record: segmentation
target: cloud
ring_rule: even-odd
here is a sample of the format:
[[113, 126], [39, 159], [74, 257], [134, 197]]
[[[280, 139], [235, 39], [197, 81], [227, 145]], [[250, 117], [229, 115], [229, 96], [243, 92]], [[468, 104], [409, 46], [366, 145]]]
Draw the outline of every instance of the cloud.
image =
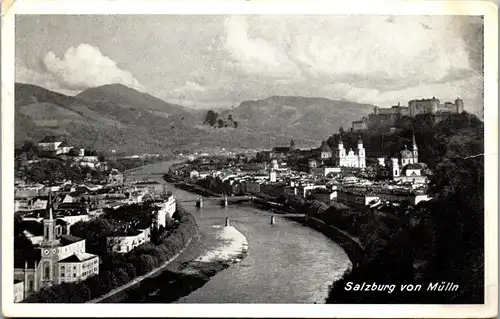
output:
[[[61, 92], [78, 92], [89, 87], [115, 82], [134, 87], [143, 85], [145, 91], [166, 100], [173, 100], [196, 107], [238, 105], [241, 101], [265, 98], [274, 95], [316, 96], [375, 104], [386, 107], [413, 99], [435, 96], [442, 100], [454, 100], [458, 95], [463, 99], [467, 110], [474, 110], [476, 105], [482, 106], [483, 79], [482, 70], [484, 21], [480, 17], [460, 16], [395, 16], [279, 15], [241, 16], [202, 15], [198, 16], [165, 16], [152, 17], [132, 16], [68, 17], [64, 16], [24, 18], [15, 26], [22, 36], [16, 37], [16, 62], [30, 69], [16, 71], [16, 80], [39, 85]], [[89, 23], [90, 18], [95, 28], [89, 31], [82, 32]], [[92, 43], [79, 45], [69, 48], [73, 43]], [[144, 39], [156, 45], [144, 45]], [[43, 69], [35, 64], [41, 60]], [[137, 37], [138, 32], [146, 37]]]
[[200, 85], [200, 84], [190, 81], [186, 81], [184, 85], [184, 86], [174, 89], [174, 92], [188, 93], [191, 92], [203, 92], [207, 91], [207, 88]]
[[232, 61], [228, 62], [230, 66], [236, 66], [240, 67], [249, 73], [266, 74], [272, 73], [274, 76], [295, 74], [299, 71], [296, 65], [290, 61], [278, 43], [269, 41], [262, 37], [250, 37], [249, 32], [252, 28], [244, 16], [234, 15], [225, 19], [226, 37], [225, 47]]
[[60, 84], [61, 88], [72, 90], [83, 90], [89, 88], [107, 84], [118, 83], [141, 90], [145, 89], [134, 76], [128, 71], [123, 70], [118, 67], [117, 62], [102, 54], [98, 48], [90, 45], [82, 43], [76, 47], [70, 47], [64, 54], [62, 58], [57, 57], [52, 51], [47, 53], [42, 59], [43, 65], [48, 74], [51, 76]]
[[261, 87], [260, 94], [289, 94], [309, 96], [319, 96], [390, 106], [400, 100], [404, 103], [410, 99], [433, 96], [448, 100], [459, 96], [472, 103], [468, 110], [476, 110], [482, 102], [483, 78], [477, 67], [477, 57], [471, 57], [471, 52], [482, 52], [480, 37], [482, 22], [477, 20], [470, 21], [465, 17], [441, 16], [331, 16], [233, 16], [225, 19], [225, 49], [232, 59], [231, 66], [243, 72], [246, 81], [251, 78], [258, 77], [251, 85], [244, 84], [240, 89], [242, 94], [253, 85]]
[[33, 69], [28, 68], [21, 66], [16, 66], [15, 71], [15, 78], [16, 82], [18, 82], [40, 86], [50, 90], [62, 93], [68, 95], [75, 95], [79, 93], [79, 90], [65, 89], [67, 88], [61, 88], [60, 84], [54, 76], [45, 72], [40, 72]]
[[396, 83], [402, 80], [412, 79], [418, 82], [432, 82], [441, 80], [451, 72], [463, 69], [471, 69], [467, 47], [464, 40], [446, 28], [454, 26], [455, 17], [393, 17], [389, 20], [384, 16], [287, 17], [232, 16], [226, 19], [226, 49], [239, 67], [249, 73], [260, 73], [267, 69], [266, 75], [279, 77], [288, 76], [294, 79], [299, 71], [305, 79], [328, 76], [340, 80], [361, 76], [375, 79], [379, 78]]

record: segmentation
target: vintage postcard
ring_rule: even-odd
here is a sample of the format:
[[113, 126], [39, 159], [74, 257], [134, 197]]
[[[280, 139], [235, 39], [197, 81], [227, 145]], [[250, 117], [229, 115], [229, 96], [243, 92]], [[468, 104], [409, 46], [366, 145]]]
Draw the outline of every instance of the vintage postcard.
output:
[[493, 317], [497, 315], [498, 279], [497, 273], [498, 55], [497, 4], [485, 1], [127, 1], [16, 1], [2, 4], [2, 299], [4, 316], [165, 317], [445, 317]]

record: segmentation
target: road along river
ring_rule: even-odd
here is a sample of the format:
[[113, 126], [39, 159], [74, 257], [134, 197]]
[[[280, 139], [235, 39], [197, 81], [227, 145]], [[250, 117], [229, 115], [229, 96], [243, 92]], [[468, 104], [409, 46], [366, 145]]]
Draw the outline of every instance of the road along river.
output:
[[[276, 216], [274, 225], [270, 224], [271, 214], [267, 211], [245, 204], [231, 204], [227, 207], [223, 207], [217, 202], [204, 201], [202, 209], [196, 209], [193, 201], [198, 195], [176, 188], [169, 183], [169, 190], [173, 192], [180, 204], [195, 217], [205, 241], [214, 242], [219, 225], [224, 225], [226, 217], [229, 217], [230, 224], [245, 236], [248, 243], [248, 254], [243, 260], [216, 274], [205, 285], [177, 301], [181, 303], [324, 303], [330, 284], [351, 267], [351, 263], [343, 249], [319, 232], [290, 220]], [[134, 170], [137, 174], [167, 172], [172, 162], [164, 162], [150, 165]], [[162, 289], [160, 285], [153, 301], [145, 297], [142, 302], [161, 302]], [[211, 253], [210, 245], [206, 245], [205, 251], [196, 252], [201, 256]]]

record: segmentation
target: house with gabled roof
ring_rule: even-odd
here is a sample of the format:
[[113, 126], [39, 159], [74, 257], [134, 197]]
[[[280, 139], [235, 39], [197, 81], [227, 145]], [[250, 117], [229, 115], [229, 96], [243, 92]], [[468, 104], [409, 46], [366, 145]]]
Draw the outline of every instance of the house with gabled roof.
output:
[[37, 143], [38, 147], [42, 150], [47, 151], [57, 151], [59, 147], [64, 141], [63, 139], [55, 136], [46, 136], [46, 137]]

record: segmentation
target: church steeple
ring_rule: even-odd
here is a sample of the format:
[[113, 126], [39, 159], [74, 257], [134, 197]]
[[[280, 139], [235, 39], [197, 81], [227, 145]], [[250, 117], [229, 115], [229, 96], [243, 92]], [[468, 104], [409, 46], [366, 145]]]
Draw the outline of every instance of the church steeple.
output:
[[46, 208], [46, 212], [44, 218], [45, 219], [53, 220], [53, 213], [52, 208], [53, 210], [52, 199], [52, 195], [50, 191]]
[[414, 131], [413, 130], [412, 143], [413, 144], [412, 147], [413, 163], [418, 163], [418, 149], [417, 145]]
[[53, 219], [52, 202], [52, 195], [50, 192], [49, 195], [46, 212], [45, 213], [43, 221], [43, 230], [44, 234], [43, 241], [43, 245], [46, 245], [50, 246], [54, 244], [56, 240], [55, 236], [56, 234], [55, 228], [56, 224], [54, 218]]
[[59, 242], [56, 238], [56, 222], [53, 215], [52, 208], [52, 194], [49, 192], [49, 196], [47, 208], [43, 221], [43, 239], [40, 244], [41, 254], [41, 258], [40, 262], [41, 266], [41, 278], [40, 283], [41, 287], [50, 287], [58, 282], [58, 268], [57, 270], [58, 252], [57, 247]]

